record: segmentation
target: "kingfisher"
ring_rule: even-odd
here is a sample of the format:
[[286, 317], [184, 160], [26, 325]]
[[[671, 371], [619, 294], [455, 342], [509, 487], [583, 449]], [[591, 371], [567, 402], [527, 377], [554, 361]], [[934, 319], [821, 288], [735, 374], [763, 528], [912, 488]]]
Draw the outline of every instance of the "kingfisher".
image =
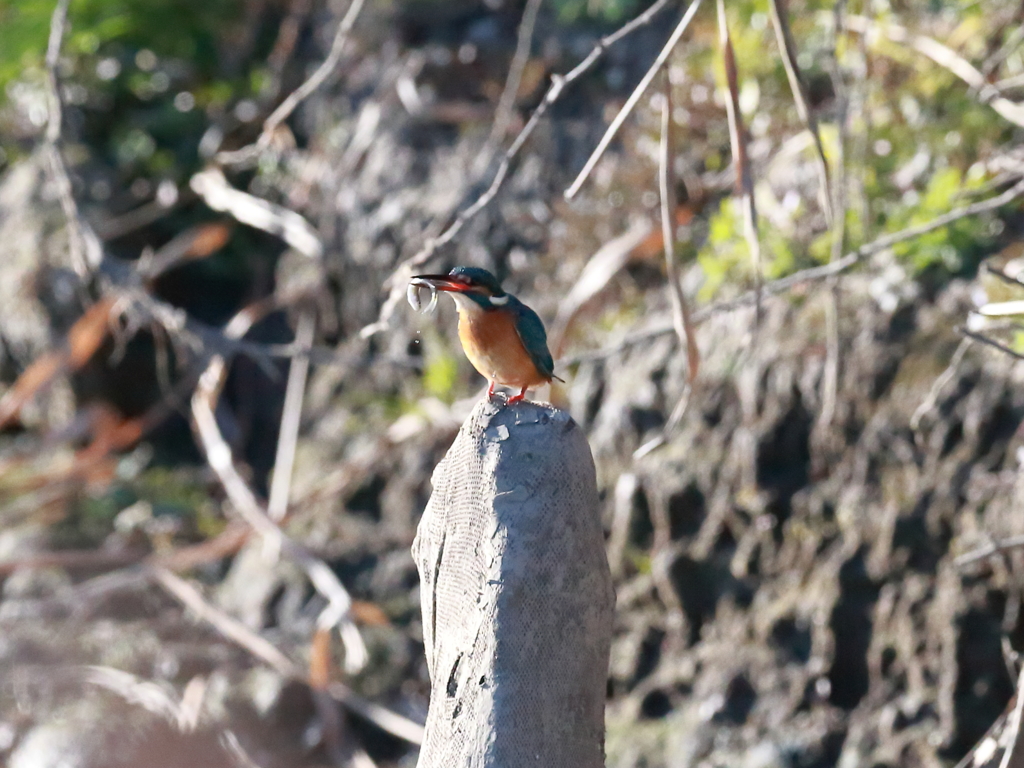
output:
[[504, 291], [495, 275], [482, 268], [458, 266], [445, 275], [419, 275], [412, 278], [410, 288], [410, 302], [416, 286], [427, 286], [433, 291], [444, 291], [454, 299], [459, 315], [459, 337], [465, 353], [475, 369], [489, 381], [488, 398], [493, 397], [495, 384], [520, 389], [520, 393], [507, 399], [509, 404], [523, 400], [528, 389], [559, 379], [553, 372], [553, 359], [547, 345], [547, 335], [542, 322], [535, 312], [511, 294]]

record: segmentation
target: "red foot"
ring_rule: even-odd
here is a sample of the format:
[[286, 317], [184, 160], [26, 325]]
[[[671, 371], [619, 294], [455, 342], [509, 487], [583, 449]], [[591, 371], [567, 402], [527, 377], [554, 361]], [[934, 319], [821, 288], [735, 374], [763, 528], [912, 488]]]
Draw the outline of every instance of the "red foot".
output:
[[487, 397], [489, 400], [493, 398], [495, 382], [491, 381], [489, 384], [489, 387], [487, 391]]
[[524, 400], [528, 387], [523, 387], [521, 391], [518, 395], [513, 396], [508, 399], [507, 404], [512, 404]]

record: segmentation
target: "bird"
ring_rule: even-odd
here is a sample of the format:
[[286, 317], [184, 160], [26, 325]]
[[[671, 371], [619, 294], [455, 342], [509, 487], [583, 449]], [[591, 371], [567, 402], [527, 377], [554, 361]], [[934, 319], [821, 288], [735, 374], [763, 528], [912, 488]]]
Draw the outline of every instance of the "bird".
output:
[[495, 384], [520, 389], [520, 393], [507, 399], [508, 405], [523, 400], [528, 389], [560, 378], [554, 375], [554, 362], [547, 345], [547, 335], [542, 321], [533, 310], [511, 294], [504, 291], [499, 280], [488, 270], [476, 267], [457, 266], [446, 275], [416, 275], [411, 280], [411, 286], [428, 286], [434, 291], [445, 292], [454, 299], [459, 315], [459, 336], [464, 352], [476, 370], [490, 381], [486, 397], [493, 398]]

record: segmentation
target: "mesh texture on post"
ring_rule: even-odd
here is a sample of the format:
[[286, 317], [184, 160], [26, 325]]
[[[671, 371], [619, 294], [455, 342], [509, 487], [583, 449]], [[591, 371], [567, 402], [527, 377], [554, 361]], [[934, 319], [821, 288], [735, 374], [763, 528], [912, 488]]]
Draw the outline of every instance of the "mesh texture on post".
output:
[[614, 599], [599, 513], [594, 465], [586, 437], [568, 414], [550, 406], [524, 402], [502, 407], [485, 401], [475, 408], [433, 476], [433, 493], [418, 529], [412, 552], [420, 573], [424, 635], [432, 692], [419, 768], [598, 768], [604, 765], [604, 707]]

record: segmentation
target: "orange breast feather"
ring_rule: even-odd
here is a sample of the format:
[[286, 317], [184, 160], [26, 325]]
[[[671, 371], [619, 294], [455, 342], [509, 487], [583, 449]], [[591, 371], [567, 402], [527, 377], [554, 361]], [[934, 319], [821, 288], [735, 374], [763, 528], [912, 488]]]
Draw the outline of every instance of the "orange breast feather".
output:
[[548, 382], [549, 378], [540, 373], [524, 346], [516, 330], [514, 318], [509, 313], [466, 310], [459, 309], [459, 334], [465, 353], [477, 371], [490, 380], [509, 387], [532, 387]]

